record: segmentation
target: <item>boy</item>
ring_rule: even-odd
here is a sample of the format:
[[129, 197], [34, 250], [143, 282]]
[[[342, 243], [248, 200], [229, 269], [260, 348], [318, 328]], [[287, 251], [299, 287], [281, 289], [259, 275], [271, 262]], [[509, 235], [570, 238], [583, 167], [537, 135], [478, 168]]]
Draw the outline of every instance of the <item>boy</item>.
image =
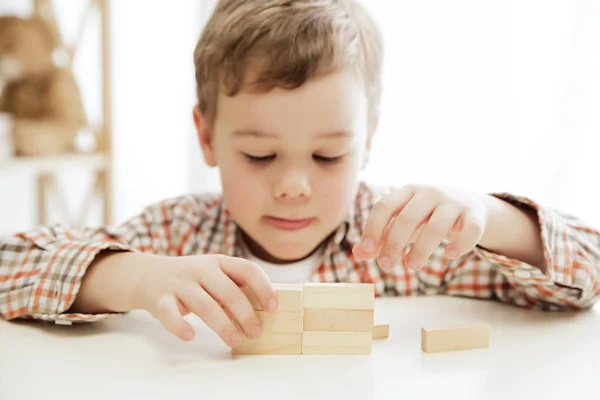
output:
[[377, 295], [446, 294], [498, 300], [524, 307], [543, 309], [578, 309], [592, 307], [600, 292], [600, 232], [582, 222], [524, 199], [506, 194], [486, 195], [415, 184], [381, 193], [359, 180], [377, 123], [380, 94], [381, 40], [375, 24], [359, 4], [349, 0], [273, 0], [257, 1], [227, 0], [219, 2], [201, 37], [195, 52], [198, 103], [193, 115], [204, 157], [209, 166], [220, 167], [223, 195], [190, 195], [159, 202], [119, 227], [79, 231], [50, 226], [15, 235], [0, 246], [0, 313], [5, 319], [30, 318], [45, 320], [93, 321], [135, 309], [145, 309], [181, 340], [192, 340], [195, 332], [182, 316], [193, 311], [230, 346], [238, 345], [244, 335], [254, 338], [261, 335], [260, 323], [240, 287], [249, 286], [265, 309], [276, 310], [277, 302], [271, 282], [374, 282]]

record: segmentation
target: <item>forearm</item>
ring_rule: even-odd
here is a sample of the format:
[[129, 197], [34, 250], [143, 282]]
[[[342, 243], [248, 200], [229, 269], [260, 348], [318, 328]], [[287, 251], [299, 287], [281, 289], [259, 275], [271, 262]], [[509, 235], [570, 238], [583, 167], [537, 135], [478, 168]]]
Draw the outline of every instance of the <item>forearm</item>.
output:
[[100, 254], [89, 267], [82, 281], [81, 287], [69, 312], [74, 313], [94, 314], [116, 312], [126, 312], [138, 308], [138, 302], [136, 298], [136, 294], [140, 279], [144, 273], [148, 273], [148, 264], [153, 255], [125, 252], [117, 252], [107, 251]]
[[538, 218], [535, 211], [526, 207], [520, 208], [493, 196], [485, 196], [490, 210], [489, 219], [485, 231], [478, 245], [490, 251], [539, 267], [544, 273], [546, 269], [543, 246]]

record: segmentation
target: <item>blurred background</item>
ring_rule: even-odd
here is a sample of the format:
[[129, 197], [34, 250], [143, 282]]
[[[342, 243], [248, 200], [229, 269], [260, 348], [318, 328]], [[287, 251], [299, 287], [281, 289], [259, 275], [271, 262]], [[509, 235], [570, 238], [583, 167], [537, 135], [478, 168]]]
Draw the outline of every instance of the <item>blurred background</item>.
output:
[[[152, 202], [194, 191], [220, 191], [218, 171], [205, 167], [195, 138], [191, 113], [196, 98], [192, 54], [203, 24], [216, 2], [212, 0], [0, 0], [0, 87], [4, 87], [4, 111], [0, 116], [0, 237], [44, 223], [60, 223], [74, 226], [121, 223]], [[380, 23], [385, 41], [384, 90], [382, 116], [365, 179], [378, 184], [434, 183], [484, 192], [508, 191], [576, 215], [600, 228], [600, 183], [597, 153], [600, 148], [600, 3], [596, 0], [453, 0], [363, 0]], [[52, 65], [34, 72], [14, 68], [14, 58], [46, 57], [33, 47], [19, 53], [15, 44], [32, 47], [33, 39], [15, 41], [13, 36], [36, 35], [29, 29], [1, 29], [8, 16], [43, 18], [46, 23], [55, 22], [54, 37], [59, 44], [51, 52]], [[74, 93], [85, 113], [85, 123], [76, 123], [65, 96]], [[33, 87], [21, 87], [24, 96], [14, 94], [16, 78], [34, 80]], [[71, 71], [76, 87], [67, 85], [64, 71]], [[36, 101], [52, 109], [44, 114]]]

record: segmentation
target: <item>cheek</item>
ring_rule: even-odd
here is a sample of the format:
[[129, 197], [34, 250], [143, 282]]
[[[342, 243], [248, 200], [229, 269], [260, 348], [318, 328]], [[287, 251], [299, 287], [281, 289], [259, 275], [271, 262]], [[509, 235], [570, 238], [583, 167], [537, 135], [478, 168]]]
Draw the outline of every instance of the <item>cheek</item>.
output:
[[317, 185], [323, 206], [328, 209], [330, 214], [339, 216], [347, 211], [343, 206], [353, 204], [356, 192], [358, 186], [360, 169], [353, 163], [326, 174], [322, 174], [323, 180]]
[[265, 195], [265, 190], [264, 183], [259, 179], [260, 175], [251, 171], [251, 169], [245, 162], [232, 159], [230, 159], [220, 165], [220, 172], [225, 200], [232, 210], [248, 208], [258, 204], [262, 204], [262, 199]]

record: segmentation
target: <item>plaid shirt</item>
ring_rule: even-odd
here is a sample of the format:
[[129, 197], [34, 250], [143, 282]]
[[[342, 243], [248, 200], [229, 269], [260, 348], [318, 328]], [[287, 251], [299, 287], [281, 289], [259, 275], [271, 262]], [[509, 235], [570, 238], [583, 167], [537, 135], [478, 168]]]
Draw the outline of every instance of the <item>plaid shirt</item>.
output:
[[[359, 261], [352, 255], [352, 247], [359, 242], [368, 215], [374, 204], [385, 192], [361, 183], [353, 209], [324, 245], [323, 255], [312, 276], [312, 281], [333, 282], [366, 282], [374, 284], [377, 296], [453, 295], [495, 300], [523, 307], [547, 310], [560, 310], [586, 308], [593, 305], [600, 294], [600, 232], [573, 217], [542, 207], [531, 200], [506, 194], [493, 194], [518, 206], [535, 208], [539, 218], [547, 268], [546, 274], [535, 266], [478, 248], [458, 259], [450, 259], [444, 256], [445, 241], [432, 255], [427, 266], [418, 271], [410, 270], [400, 261], [390, 273], [378, 267], [375, 260]], [[99, 252], [106, 249], [143, 252], [166, 256], [218, 254], [241, 257], [242, 250], [237, 227], [219, 193], [177, 197], [149, 206], [139, 215], [119, 226], [79, 230], [65, 229], [58, 226], [41, 227], [28, 232], [16, 234], [0, 244], [0, 315], [7, 319], [22, 318], [46, 320], [96, 321], [119, 313], [90, 315], [66, 313], [76, 297], [86, 270]]]

